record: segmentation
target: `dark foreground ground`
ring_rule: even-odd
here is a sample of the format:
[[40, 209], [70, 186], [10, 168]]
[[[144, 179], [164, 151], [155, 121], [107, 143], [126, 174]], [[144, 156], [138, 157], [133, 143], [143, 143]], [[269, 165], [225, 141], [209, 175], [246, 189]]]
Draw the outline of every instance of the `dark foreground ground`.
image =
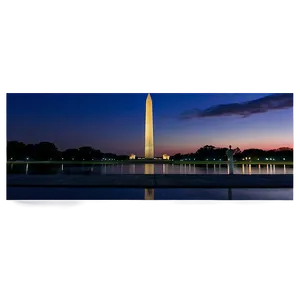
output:
[[68, 187], [95, 188], [100, 187], [123, 188], [293, 188], [293, 175], [225, 175], [221, 174], [215, 175], [162, 175], [157, 174], [153, 175], [29, 175], [7, 175], [7, 187]]
[[142, 216], [146, 215], [155, 216], [159, 215], [178, 216], [243, 215], [296, 215], [296, 190], [287, 188], [281, 189], [199, 189], [155, 189], [108, 188], [31, 188], [29, 187], [23, 188], [10, 187], [5, 189], [5, 195], [6, 201], [0, 201], [0, 207], [13, 207], [20, 208], [24, 210], [25, 215], [49, 216], [80, 216], [127, 215]]

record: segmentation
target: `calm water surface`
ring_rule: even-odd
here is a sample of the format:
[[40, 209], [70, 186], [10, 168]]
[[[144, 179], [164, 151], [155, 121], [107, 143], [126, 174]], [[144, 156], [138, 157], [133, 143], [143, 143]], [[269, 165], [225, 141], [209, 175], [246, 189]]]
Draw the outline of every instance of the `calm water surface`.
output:
[[[65, 174], [67, 175], [78, 174], [156, 174], [228, 174], [228, 166], [223, 164], [211, 165], [197, 165], [187, 164], [183, 165], [161, 164], [132, 164], [100, 165], [73, 165], [63, 164], [59, 165], [35, 164], [12, 164], [7, 166], [7, 174]], [[267, 165], [239, 165], [234, 167], [235, 174], [282, 174], [293, 174], [293, 166], [270, 164]]]
[[[243, 214], [246, 212], [238, 210], [247, 208], [247, 213], [256, 215], [257, 209], [272, 208], [283, 208], [292, 209], [292, 215], [296, 214], [296, 189], [139, 189], [117, 188], [82, 189], [62, 188], [5, 188], [5, 198], [12, 206], [24, 208], [25, 214], [50, 215], [70, 215], [91, 216], [104, 215], [107, 213], [114, 215], [124, 210], [119, 209], [126, 208], [137, 212], [143, 209], [160, 209], [156, 212], [165, 212], [172, 215], [206, 215], [223, 208], [222, 213], [227, 209], [233, 209], [239, 214]], [[265, 214], [260, 209], [258, 214]], [[272, 210], [271, 215], [277, 215]], [[282, 216], [282, 212], [277, 214]], [[251, 209], [256, 210], [252, 213]]]
[[293, 200], [293, 189], [218, 189], [184, 188], [177, 189], [167, 188], [150, 189], [136, 188], [37, 188], [9, 187], [7, 190], [7, 200], [37, 200], [41, 199], [46, 200], [68, 200], [72, 199], [79, 200], [100, 200], [104, 199], [111, 200], [195, 200]]
[[[208, 189], [194, 188], [166, 189], [162, 188], [154, 189], [130, 188], [49, 188], [9, 187], [7, 190], [7, 199], [11, 200], [40, 199], [86, 199], [95, 200], [108, 199], [133, 200], [137, 199], [154, 200], [169, 200], [171, 199], [180, 200], [184, 199], [189, 200], [293, 200], [293, 189]], [[7, 166], [7, 174], [26, 174], [29, 176], [33, 174], [52, 174], [58, 176], [84, 174], [90, 175], [123, 174], [226, 174], [228, 173], [227, 165], [187, 165], [143, 164], [89, 165], [73, 165], [63, 164], [59, 165], [45, 164], [12, 164]], [[235, 166], [235, 174], [293, 174], [293, 167], [282, 165], [243, 165], [239, 166]]]

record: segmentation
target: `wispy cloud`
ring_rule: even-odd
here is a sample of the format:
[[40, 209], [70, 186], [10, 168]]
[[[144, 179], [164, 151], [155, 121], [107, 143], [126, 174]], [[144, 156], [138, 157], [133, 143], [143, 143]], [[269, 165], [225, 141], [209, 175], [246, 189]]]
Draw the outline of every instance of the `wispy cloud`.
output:
[[244, 118], [250, 116], [254, 114], [264, 113], [273, 110], [278, 110], [293, 107], [293, 94], [286, 94], [275, 94], [268, 96], [255, 100], [239, 103], [234, 103], [218, 105], [210, 107], [204, 110], [200, 110], [196, 108], [188, 111], [186, 111], [180, 114], [180, 119], [185, 120], [197, 118], [213, 117], [220, 116], [239, 116]]

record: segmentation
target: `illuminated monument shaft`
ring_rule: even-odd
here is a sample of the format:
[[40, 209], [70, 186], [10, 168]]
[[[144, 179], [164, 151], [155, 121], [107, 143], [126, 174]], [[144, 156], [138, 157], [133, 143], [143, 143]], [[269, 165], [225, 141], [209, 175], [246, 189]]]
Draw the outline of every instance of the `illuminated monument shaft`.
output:
[[145, 158], [154, 158], [154, 151], [153, 124], [153, 117], [152, 104], [152, 100], [150, 94], [148, 94], [146, 102], [146, 110], [145, 129]]

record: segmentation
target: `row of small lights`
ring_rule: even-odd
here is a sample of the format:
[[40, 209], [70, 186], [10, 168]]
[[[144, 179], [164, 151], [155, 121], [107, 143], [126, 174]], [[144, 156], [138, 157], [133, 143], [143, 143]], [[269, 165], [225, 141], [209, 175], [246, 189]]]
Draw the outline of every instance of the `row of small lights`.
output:
[[[104, 160], [116, 160], [114, 159], [101, 159]], [[27, 160], [29, 160], [28, 156], [26, 159]], [[12, 156], [10, 160], [13, 160]], [[52, 160], [52, 158], [49, 158], [49, 160]], [[61, 159], [64, 160], [64, 158]], [[71, 159], [74, 160], [74, 158]], [[91, 160], [94, 161], [94, 159]], [[85, 160], [84, 158], [83, 161]]]
[[[193, 159], [181, 159], [180, 161], [194, 160], [195, 162], [195, 158]], [[243, 158], [242, 160], [251, 160], [251, 157], [245, 157], [247, 158]], [[273, 158], [265, 158], [265, 160], [269, 160], [273, 161], [271, 160], [275, 161], [275, 159]], [[104, 158], [104, 159], [101, 160], [116, 160], [114, 159], [109, 159]], [[26, 159], [27, 160], [29, 160], [28, 156]], [[51, 158], [48, 160], [52, 160], [52, 158]], [[214, 158], [213, 160], [215, 161], [216, 159]], [[219, 161], [222, 161], [220, 158]], [[143, 158], [139, 158], [137, 159], [141, 159]], [[13, 158], [10, 159], [13, 160]], [[64, 158], [61, 159], [64, 160]], [[71, 159], [74, 160], [74, 158]], [[260, 158], [256, 159], [259, 160], [259, 159]], [[285, 160], [285, 158], [282, 159]], [[82, 160], [85, 161], [85, 159]], [[94, 159], [91, 160], [94, 161]], [[208, 159], [205, 160], [208, 161]]]
[[179, 161], [185, 161], [190, 160], [188, 161], [193, 160], [195, 161], [195, 158], [193, 159], [182, 159]]
[[[265, 160], [275, 161], [275, 158], [265, 158]], [[251, 157], [246, 158], [248, 157], [241, 159], [243, 160], [251, 160]], [[259, 161], [261, 159], [258, 158], [257, 160]], [[285, 158], [282, 159], [285, 160]]]
[[[247, 158], [243, 158], [242, 160], [251, 160], [251, 157], [245, 157]], [[275, 159], [273, 158], [267, 158], [264, 160], [271, 160], [275, 161]], [[179, 161], [183, 161], [190, 160], [192, 159], [182, 159]], [[217, 160], [215, 158], [214, 157], [213, 161]], [[219, 161], [222, 161], [222, 159], [219, 159]], [[261, 160], [259, 158], [256, 160]], [[207, 162], [209, 159], [206, 159]], [[285, 158], [282, 159], [285, 160]], [[195, 160], [194, 158], [193, 160]]]

